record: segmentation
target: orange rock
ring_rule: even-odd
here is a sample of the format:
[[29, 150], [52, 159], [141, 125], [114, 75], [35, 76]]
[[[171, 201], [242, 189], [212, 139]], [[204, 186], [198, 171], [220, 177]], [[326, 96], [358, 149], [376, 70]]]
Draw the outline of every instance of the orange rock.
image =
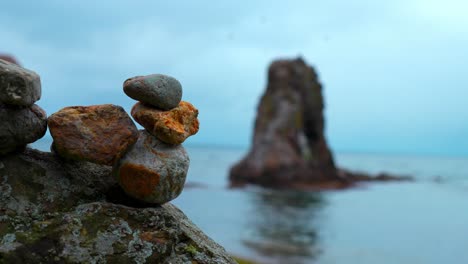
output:
[[134, 123], [122, 107], [110, 104], [105, 105], [83, 106], [76, 106], [64, 108], [50, 116], [48, 120], [49, 129], [54, 141], [54, 149], [60, 156], [71, 159], [78, 160], [83, 160], [106, 165], [113, 165], [138, 139], [138, 131]]
[[163, 142], [158, 139], [145, 130], [141, 130], [138, 140], [114, 166], [113, 173], [119, 184], [127, 195], [143, 202], [155, 204], [163, 204], [176, 198], [182, 192], [185, 182], [189, 166], [189, 157], [182, 145], [170, 145]]
[[158, 185], [160, 180], [160, 175], [155, 171], [149, 169], [142, 165], [138, 164], [126, 163], [120, 167], [119, 175], [120, 175], [119, 181], [123, 189], [131, 193], [130, 195], [139, 199], [143, 199], [151, 194]]
[[169, 144], [178, 145], [185, 141], [188, 137], [197, 133], [199, 129], [198, 110], [191, 104], [189, 102], [181, 101], [179, 106], [168, 111], [163, 111], [139, 102], [133, 106], [131, 113], [135, 120], [141, 125], [150, 133], [162, 141]]

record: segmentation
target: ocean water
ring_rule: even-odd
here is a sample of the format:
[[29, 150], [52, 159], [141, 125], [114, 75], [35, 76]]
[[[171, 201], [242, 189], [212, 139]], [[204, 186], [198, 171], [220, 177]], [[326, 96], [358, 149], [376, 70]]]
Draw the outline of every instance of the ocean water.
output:
[[[340, 167], [372, 173], [385, 172], [414, 176], [415, 182], [374, 183], [347, 190], [315, 192], [277, 191], [253, 187], [242, 189], [228, 189], [228, 171], [231, 165], [238, 161], [246, 152], [241, 149], [186, 147], [192, 160], [187, 181], [189, 187], [173, 202], [196, 224], [207, 234], [233, 254], [255, 260], [261, 263], [273, 263], [366, 264], [413, 264], [468, 263], [468, 158], [430, 157], [354, 154], [336, 154], [335, 159]], [[51, 143], [43, 140], [33, 146], [46, 151]]]

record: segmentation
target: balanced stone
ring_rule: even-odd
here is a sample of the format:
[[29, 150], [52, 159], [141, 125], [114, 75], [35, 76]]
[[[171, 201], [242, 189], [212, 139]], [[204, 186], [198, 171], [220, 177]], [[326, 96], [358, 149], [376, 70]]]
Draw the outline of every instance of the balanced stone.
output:
[[138, 200], [149, 203], [162, 204], [174, 199], [182, 192], [189, 166], [189, 158], [185, 150], [182, 145], [172, 146], [164, 143], [144, 130], [141, 130], [139, 139], [115, 166], [113, 172], [123, 190], [130, 196]]
[[8, 105], [23, 106], [30, 106], [40, 99], [41, 95], [41, 84], [39, 75], [32, 71], [23, 68], [13, 63], [0, 59], [0, 103]]
[[47, 129], [47, 117], [45, 111], [36, 105], [27, 108], [19, 107], [9, 107], [11, 106], [0, 105], [0, 118], [1, 122], [0, 127], [0, 154], [5, 154], [13, 151], [37, 140], [44, 136]]
[[88, 161], [99, 164], [108, 165], [112, 165], [138, 140], [138, 131], [134, 123], [122, 107], [110, 104], [105, 105], [83, 106], [75, 106], [63, 108], [49, 117], [49, 129], [54, 141], [53, 146], [54, 150], [61, 156], [68, 159]]
[[185, 141], [186, 138], [197, 133], [199, 129], [198, 110], [193, 105], [188, 102], [182, 101], [179, 106], [168, 111], [162, 111], [140, 102], [136, 103], [133, 107], [131, 113], [135, 120], [141, 125], [150, 133], [162, 141], [166, 143], [175, 145], [180, 144]]
[[125, 93], [132, 98], [163, 110], [168, 110], [177, 107], [182, 97], [182, 86], [178, 80], [170, 76], [159, 74], [153, 74], [151, 75], [134, 77], [126, 80], [123, 88]]

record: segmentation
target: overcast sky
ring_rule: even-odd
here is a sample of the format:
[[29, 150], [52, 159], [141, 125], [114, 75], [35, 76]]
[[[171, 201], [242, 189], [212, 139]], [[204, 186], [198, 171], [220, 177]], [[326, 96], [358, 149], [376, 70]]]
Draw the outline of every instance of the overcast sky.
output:
[[135, 102], [122, 92], [122, 82], [129, 77], [154, 73], [170, 74], [180, 80], [184, 89], [183, 99], [192, 102], [200, 111], [201, 131], [188, 140], [187, 144], [246, 146], [250, 144], [257, 103], [265, 87], [267, 66], [274, 58], [303, 56], [308, 63], [315, 66], [324, 85], [326, 104], [327, 137], [334, 151], [380, 152], [449, 155], [468, 155], [468, 11], [468, 2], [461, 0], [442, 0], [344, 1], [340, 0], [312, 1], [106, 1], [85, 0], [74, 1], [51, 0], [47, 1], [4, 1], [0, 9], [0, 52], [12, 53], [26, 67], [42, 75], [43, 98], [37, 103], [50, 114], [65, 106], [110, 103], [121, 105], [128, 111]]

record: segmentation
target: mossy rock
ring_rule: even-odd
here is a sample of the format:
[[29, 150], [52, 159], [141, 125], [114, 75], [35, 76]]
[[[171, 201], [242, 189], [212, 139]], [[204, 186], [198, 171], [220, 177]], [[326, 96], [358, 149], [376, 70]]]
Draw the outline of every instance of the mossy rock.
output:
[[0, 157], [0, 264], [7, 263], [211, 263], [236, 263], [223, 248], [210, 239], [200, 230], [178, 209], [169, 203], [161, 206], [153, 206], [139, 203], [125, 196], [111, 175], [110, 167], [81, 162], [64, 161], [52, 154], [28, 149], [23, 153]]

